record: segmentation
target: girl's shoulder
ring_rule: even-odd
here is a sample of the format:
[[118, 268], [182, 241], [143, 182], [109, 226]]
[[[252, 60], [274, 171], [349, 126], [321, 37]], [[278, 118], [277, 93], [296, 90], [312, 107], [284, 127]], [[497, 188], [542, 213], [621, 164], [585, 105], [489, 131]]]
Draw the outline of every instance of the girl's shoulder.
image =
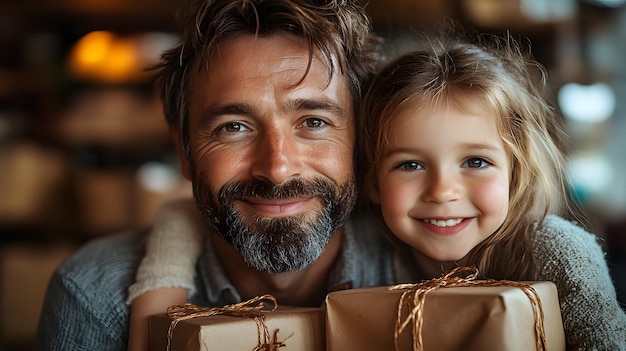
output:
[[551, 214], [544, 221], [531, 235], [532, 249], [542, 278], [550, 278], [549, 275], [560, 273], [565, 275], [576, 274], [590, 270], [599, 270], [604, 272], [606, 268], [605, 253], [601, 244], [600, 238], [596, 235], [587, 231], [579, 224]]
[[[567, 337], [568, 349], [582, 349], [623, 350], [625, 345], [623, 337], [626, 327], [626, 315], [620, 307], [600, 239], [595, 235], [585, 230], [581, 225], [556, 216], [549, 216], [532, 234], [532, 244], [539, 275], [537, 280], [554, 282], [557, 288], [563, 322]], [[595, 306], [591, 310], [588, 306]]]
[[536, 229], [531, 235], [531, 240], [536, 250], [548, 250], [552, 253], [557, 253], [561, 251], [567, 252], [592, 249], [601, 247], [600, 238], [596, 235], [587, 231], [579, 223], [565, 219], [555, 215], [548, 215], [543, 222]]

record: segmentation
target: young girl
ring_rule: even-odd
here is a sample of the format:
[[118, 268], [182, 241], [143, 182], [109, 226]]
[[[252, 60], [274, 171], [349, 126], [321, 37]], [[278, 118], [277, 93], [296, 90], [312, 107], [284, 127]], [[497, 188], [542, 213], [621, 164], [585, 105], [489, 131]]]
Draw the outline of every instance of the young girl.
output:
[[[431, 41], [426, 49], [409, 52], [388, 65], [373, 83], [362, 106], [358, 127], [361, 183], [373, 209], [386, 225], [383, 229], [398, 246], [397, 282], [419, 281], [441, 276], [456, 266], [476, 266], [484, 278], [552, 281], [557, 285], [568, 350], [626, 350], [626, 316], [618, 304], [603, 252], [594, 235], [554, 214], [568, 215], [564, 163], [558, 140], [563, 137], [554, 109], [547, 103], [544, 71], [540, 65], [527, 58], [511, 38], [480, 36], [470, 40], [455, 32]], [[147, 303], [164, 311], [169, 304], [182, 302], [186, 289], [151, 290], [134, 301], [131, 316], [144, 316], [156, 311], [141, 306]], [[156, 248], [149, 247], [140, 272], [155, 272], [163, 260], [172, 260], [186, 254], [182, 252], [159, 253]], [[147, 284], [138, 273], [138, 280], [131, 292], [130, 301], [142, 292], [161, 287], [192, 287], [190, 283], [169, 284], [166, 275], [159, 284]], [[179, 204], [166, 205], [165, 210], [193, 222], [194, 214]], [[150, 240], [153, 244], [172, 231], [159, 230], [158, 223]], [[156, 300], [173, 291], [179, 294], [174, 299]], [[194, 271], [190, 263], [186, 271]]]
[[358, 129], [363, 189], [406, 258], [398, 274], [399, 280], [418, 281], [438, 277], [457, 266], [476, 266], [483, 277], [495, 279], [552, 281], [557, 285], [568, 350], [626, 350], [626, 315], [619, 305], [603, 253], [594, 235], [554, 214], [573, 215], [567, 200], [564, 158], [558, 141], [563, 137], [555, 110], [548, 104], [544, 68], [523, 54], [518, 44], [510, 37], [483, 36], [465, 37], [463, 33], [451, 31], [436, 39], [431, 39], [427, 48], [405, 54], [382, 70], [370, 88], [362, 106]]

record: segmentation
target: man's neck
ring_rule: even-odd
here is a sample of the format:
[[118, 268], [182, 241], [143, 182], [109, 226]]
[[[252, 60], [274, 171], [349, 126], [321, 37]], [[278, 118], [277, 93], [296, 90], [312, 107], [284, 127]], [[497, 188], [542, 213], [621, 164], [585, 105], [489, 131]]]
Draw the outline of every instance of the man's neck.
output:
[[242, 299], [246, 300], [264, 294], [271, 294], [277, 298], [279, 305], [320, 307], [327, 292], [327, 288], [331, 269], [341, 250], [343, 227], [332, 236], [320, 257], [307, 267], [301, 270], [274, 274], [259, 271], [248, 266], [233, 246], [229, 244], [216, 234], [211, 236], [216, 249], [217, 256], [228, 278], [239, 293]]

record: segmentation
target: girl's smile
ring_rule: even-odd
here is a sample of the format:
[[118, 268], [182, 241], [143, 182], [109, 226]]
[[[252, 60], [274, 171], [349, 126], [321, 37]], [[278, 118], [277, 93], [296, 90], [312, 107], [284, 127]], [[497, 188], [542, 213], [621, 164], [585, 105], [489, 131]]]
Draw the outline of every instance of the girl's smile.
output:
[[422, 219], [421, 221], [426, 228], [434, 233], [442, 235], [452, 235], [457, 233], [463, 230], [470, 222], [473, 218], [458, 218], [456, 219]]

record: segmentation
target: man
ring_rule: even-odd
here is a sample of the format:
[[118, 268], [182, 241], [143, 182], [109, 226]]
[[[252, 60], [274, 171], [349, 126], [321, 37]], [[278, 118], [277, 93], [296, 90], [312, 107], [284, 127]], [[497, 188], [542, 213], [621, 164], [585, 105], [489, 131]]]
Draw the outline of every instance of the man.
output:
[[[189, 300], [197, 305], [216, 306], [233, 303], [266, 293], [273, 294], [281, 305], [319, 306], [327, 292], [337, 289], [393, 283], [392, 260], [383, 238], [347, 220], [356, 197], [353, 155], [355, 132], [355, 113], [364, 90], [377, 62], [377, 42], [370, 32], [369, 21], [362, 8], [350, 0], [198, 0], [187, 9], [181, 43], [164, 55], [157, 74], [166, 116], [180, 156], [184, 175], [193, 182], [195, 202], [207, 224], [206, 243], [196, 267], [195, 289]], [[59, 267], [50, 283], [39, 327], [38, 347], [47, 350], [117, 350], [127, 348], [129, 309], [125, 301], [144, 251], [141, 234], [125, 234], [97, 240], [85, 247]]]

